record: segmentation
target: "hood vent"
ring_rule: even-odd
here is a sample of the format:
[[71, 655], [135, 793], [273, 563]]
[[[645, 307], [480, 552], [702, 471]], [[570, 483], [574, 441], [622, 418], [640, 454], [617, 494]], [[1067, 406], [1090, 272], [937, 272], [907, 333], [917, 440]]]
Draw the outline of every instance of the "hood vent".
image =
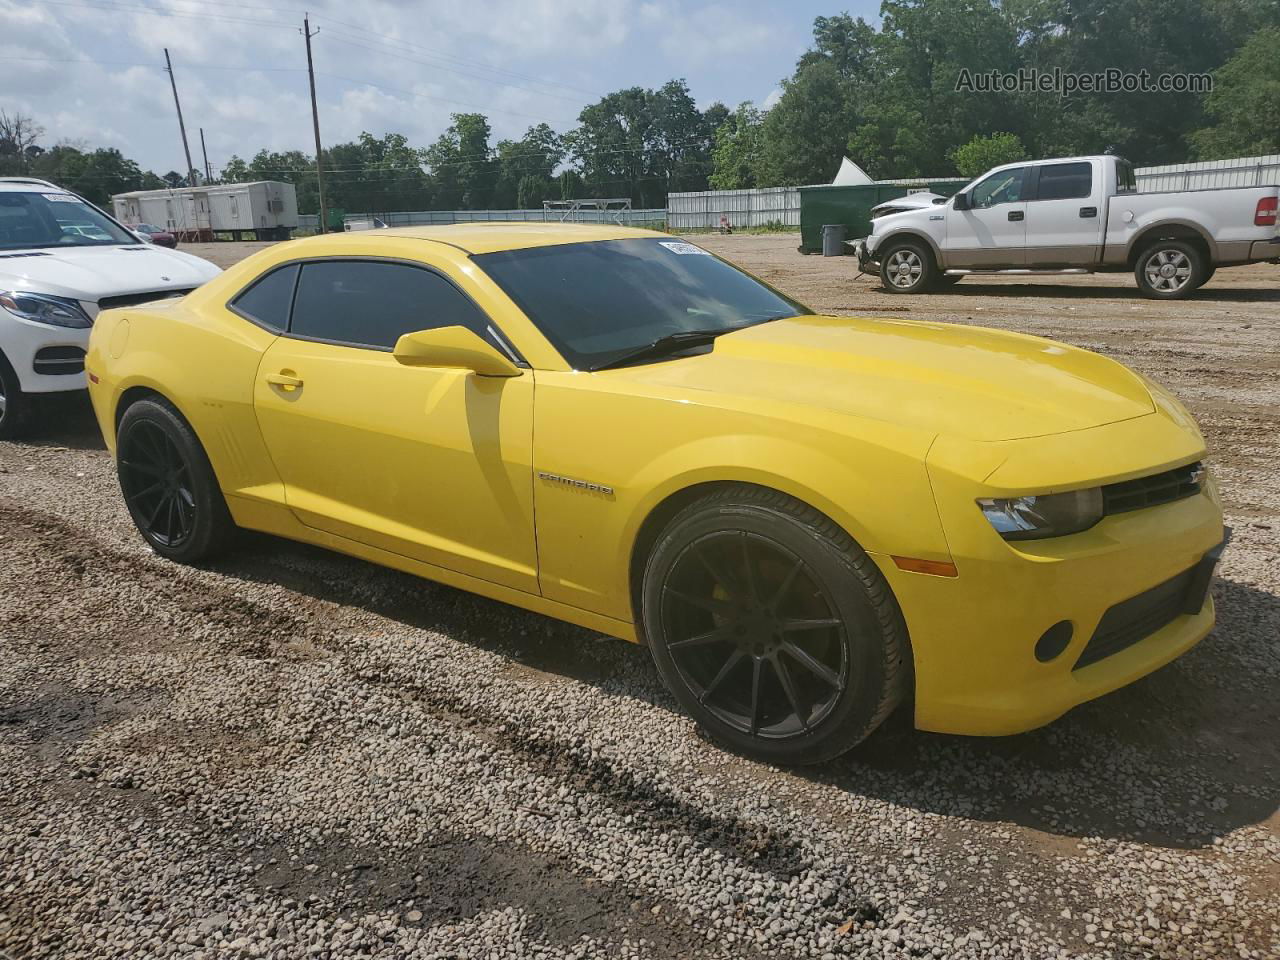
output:
[[0, 254], [0, 259], [10, 259], [26, 257], [51, 256], [48, 252], [40, 251], [28, 251], [26, 252], [10, 253]]
[[101, 298], [98, 302], [99, 309], [103, 310], [120, 307], [134, 306], [145, 303], [184, 296], [194, 288], [173, 289]]
[[127, 246], [119, 248], [122, 251], [145, 251], [153, 248], [146, 246]]

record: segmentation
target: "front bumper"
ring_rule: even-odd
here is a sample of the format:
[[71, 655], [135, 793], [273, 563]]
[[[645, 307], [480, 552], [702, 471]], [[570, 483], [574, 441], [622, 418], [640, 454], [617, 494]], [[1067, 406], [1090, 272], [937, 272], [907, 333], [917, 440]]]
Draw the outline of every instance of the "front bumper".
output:
[[[949, 579], [882, 567], [903, 609], [913, 647], [916, 679], [916, 726], [927, 730], [975, 735], [1006, 735], [1030, 730], [1054, 720], [1073, 707], [1137, 680], [1185, 652], [1209, 632], [1215, 620], [1208, 585], [1225, 534], [1216, 487], [1209, 477], [1199, 494], [1174, 502], [1107, 517], [1088, 531], [1057, 538], [1006, 543], [989, 525], [975, 504], [976, 497], [1034, 492], [1034, 477], [1046, 464], [1069, 485], [1129, 479], [1198, 460], [1204, 453], [1199, 438], [1155, 414], [1122, 423], [1058, 436], [999, 444], [936, 443], [930, 454], [930, 474], [944, 530], [959, 576]], [[1037, 656], [1037, 641], [1063, 620], [1071, 625], [1070, 639], [1058, 654], [1043, 661]], [[1112, 648], [1095, 661], [1083, 656], [1096, 634], [1111, 638]], [[1182, 580], [1172, 601], [1154, 589], [1194, 570]], [[1151, 592], [1146, 600], [1131, 605], [1103, 623], [1110, 610]], [[1112, 474], [1098, 468], [1094, 453], [1116, 465]], [[1116, 642], [1117, 625], [1130, 631]]]
[[857, 240], [854, 246], [854, 252], [858, 260], [859, 266], [862, 271], [866, 272], [870, 269], [878, 270], [878, 262], [868, 248], [867, 242], [867, 238]]
[[37, 368], [52, 369], [48, 363], [37, 364], [37, 354], [46, 348], [68, 347], [86, 351], [91, 329], [66, 328], [25, 320], [0, 309], [0, 346], [18, 378], [23, 393], [46, 393], [82, 390], [86, 388], [85, 373], [63, 374], [40, 373]]

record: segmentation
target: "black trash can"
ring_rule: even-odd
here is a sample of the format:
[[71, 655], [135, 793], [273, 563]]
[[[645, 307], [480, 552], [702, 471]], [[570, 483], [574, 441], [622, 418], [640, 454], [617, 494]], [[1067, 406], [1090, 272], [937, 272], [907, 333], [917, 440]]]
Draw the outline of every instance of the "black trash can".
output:
[[824, 257], [841, 256], [846, 254], [845, 241], [847, 237], [847, 227], [843, 224], [824, 224], [822, 230], [822, 249]]

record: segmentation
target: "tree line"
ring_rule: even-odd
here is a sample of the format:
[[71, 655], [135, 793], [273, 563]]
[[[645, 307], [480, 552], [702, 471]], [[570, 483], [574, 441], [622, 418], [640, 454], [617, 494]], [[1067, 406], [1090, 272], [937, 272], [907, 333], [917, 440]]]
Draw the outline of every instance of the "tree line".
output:
[[[322, 151], [328, 205], [350, 211], [536, 208], [546, 199], [629, 198], [636, 207], [664, 207], [668, 192], [828, 182], [846, 154], [876, 177], [975, 175], [993, 164], [1033, 156], [1117, 152], [1142, 165], [1280, 152], [1280, 0], [883, 0], [879, 27], [845, 14], [815, 19], [812, 42], [768, 110], [747, 101], [732, 111], [719, 102], [700, 110], [684, 80], [673, 80], [656, 89], [635, 87], [611, 93], [581, 110], [576, 127], [563, 133], [538, 123], [517, 139], [494, 140], [485, 115], [460, 112], [433, 144], [415, 147], [400, 133], [369, 134]], [[80, 144], [42, 145], [38, 123], [0, 111], [0, 175], [25, 174], [47, 178], [102, 204], [114, 193], [181, 184], [186, 178], [174, 171], [158, 176], [109, 147], [91, 150]], [[1211, 75], [1211, 91], [1177, 93], [1018, 90], [982, 93], [961, 82], [962, 75], [1093, 74], [1117, 67], [1127, 72]], [[260, 150], [248, 160], [234, 155], [215, 178], [222, 181], [281, 180], [295, 183], [302, 213], [319, 208], [314, 157], [306, 152]]]

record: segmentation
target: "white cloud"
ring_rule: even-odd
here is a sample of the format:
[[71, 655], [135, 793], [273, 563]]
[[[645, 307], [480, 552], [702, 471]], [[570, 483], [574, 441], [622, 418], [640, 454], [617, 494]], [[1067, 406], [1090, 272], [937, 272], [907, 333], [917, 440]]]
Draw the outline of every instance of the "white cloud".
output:
[[767, 95], [762, 104], [762, 109], [766, 110], [770, 109], [778, 103], [782, 96], [783, 90], [779, 87], [774, 89]]

